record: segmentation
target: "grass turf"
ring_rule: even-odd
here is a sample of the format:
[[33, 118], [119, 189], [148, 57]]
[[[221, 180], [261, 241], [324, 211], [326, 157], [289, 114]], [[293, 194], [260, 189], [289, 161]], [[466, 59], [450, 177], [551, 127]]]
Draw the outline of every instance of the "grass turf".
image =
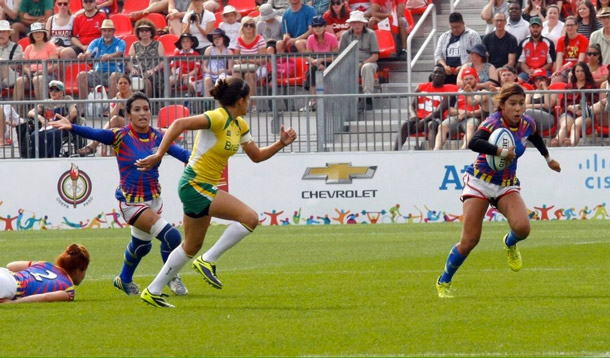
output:
[[[221, 291], [210, 288], [188, 265], [181, 274], [190, 292], [188, 296], [168, 298], [177, 309], [156, 309], [113, 288], [112, 281], [121, 268], [123, 252], [129, 237], [129, 230], [91, 230], [28, 232], [3, 232], [0, 238], [0, 265], [16, 260], [52, 260], [71, 242], [83, 243], [90, 251], [92, 259], [86, 280], [77, 288], [76, 301], [71, 303], [0, 305], [1, 334], [0, 356], [440, 356], [590, 356], [609, 355], [607, 328], [610, 324], [608, 285], [603, 284], [610, 254], [610, 230], [606, 221], [572, 221], [568, 222], [533, 222], [531, 237], [520, 245], [525, 268], [517, 274], [509, 270], [500, 240], [508, 228], [506, 223], [485, 223], [482, 241], [454, 277], [456, 299], [442, 300], [437, 297], [434, 282], [442, 270], [447, 254], [460, 236], [460, 224], [310, 226], [262, 227], [222, 257], [217, 271], [225, 287]], [[157, 245], [155, 241], [153, 251], [142, 261], [134, 279], [143, 288], [150, 282], [161, 266]], [[223, 227], [215, 226], [210, 229], [204, 251], [220, 234]]]

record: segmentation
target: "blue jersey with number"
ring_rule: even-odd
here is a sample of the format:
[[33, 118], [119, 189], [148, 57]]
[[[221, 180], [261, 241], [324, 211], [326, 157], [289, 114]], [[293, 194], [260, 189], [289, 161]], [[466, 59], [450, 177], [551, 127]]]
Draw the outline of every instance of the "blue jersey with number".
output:
[[74, 299], [75, 292], [73, 282], [66, 272], [62, 269], [49, 262], [35, 262], [28, 268], [13, 274], [17, 282], [17, 291], [16, 298], [58, 291], [64, 291], [70, 295], [70, 301]]
[[500, 111], [492, 114], [477, 128], [491, 134], [495, 129], [502, 128], [507, 128], [513, 136], [515, 144], [515, 151], [516, 157], [506, 169], [497, 172], [491, 169], [488, 164], [486, 158], [486, 154], [480, 153], [475, 162], [466, 169], [468, 173], [484, 181], [503, 186], [518, 186], [520, 183], [516, 176], [517, 164], [517, 160], [525, 151], [529, 136], [536, 132], [536, 126], [533, 119], [525, 115], [523, 115], [521, 120], [516, 127], [510, 127], [504, 120]]

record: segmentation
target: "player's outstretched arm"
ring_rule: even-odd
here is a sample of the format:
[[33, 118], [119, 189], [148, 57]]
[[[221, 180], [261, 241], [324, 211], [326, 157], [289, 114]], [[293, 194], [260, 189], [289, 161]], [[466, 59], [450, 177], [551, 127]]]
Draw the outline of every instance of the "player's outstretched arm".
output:
[[280, 136], [279, 140], [272, 144], [266, 147], [260, 148], [258, 146], [254, 141], [250, 141], [246, 143], [242, 146], [244, 150], [248, 156], [252, 161], [256, 163], [261, 162], [270, 158], [282, 149], [287, 146], [291, 144], [296, 138], [296, 133], [291, 127], [285, 130], [283, 124], [280, 129]]
[[51, 292], [23, 297], [13, 300], [5, 300], [0, 303], [8, 304], [9, 303], [24, 303], [47, 302], [70, 301], [70, 296], [67, 292], [63, 291], [54, 291], [56, 292]]
[[12, 272], [17, 272], [25, 269], [29, 267], [30, 267], [33, 262], [31, 261], [15, 261], [7, 264], [7, 269]]

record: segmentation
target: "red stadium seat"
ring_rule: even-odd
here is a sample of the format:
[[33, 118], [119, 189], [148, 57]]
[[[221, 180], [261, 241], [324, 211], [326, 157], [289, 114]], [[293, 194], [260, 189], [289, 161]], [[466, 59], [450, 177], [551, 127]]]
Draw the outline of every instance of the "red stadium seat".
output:
[[524, 90], [529, 91], [533, 91], [534, 89], [534, 87], [530, 84], [526, 82], [522, 83], [520, 83], [521, 87], [525, 88], [524, 89]]
[[[176, 119], [187, 117], [190, 115], [189, 109], [182, 105], [176, 104], [163, 107], [159, 111], [157, 121], [157, 129], [165, 129], [169, 127]], [[176, 139], [177, 142], [183, 142], [184, 140], [183, 134]]]
[[177, 36], [173, 34], [166, 34], [159, 37], [158, 41], [162, 43], [164, 47], [166, 56], [173, 56], [175, 52], [176, 48], [175, 44], [178, 40]]
[[397, 51], [396, 46], [394, 39], [394, 35], [389, 31], [377, 29], [375, 32], [376, 33], [379, 47], [379, 58], [387, 58], [396, 56]]
[[78, 86], [77, 77], [80, 72], [85, 71], [89, 71], [91, 68], [89, 64], [83, 63], [73, 63], [65, 68], [65, 79], [64, 83], [65, 87], [65, 93], [72, 95], [74, 98], [78, 98], [78, 92], [79, 94]]
[[229, 0], [227, 5], [231, 5], [234, 6], [237, 11], [239, 12], [242, 17], [247, 15], [253, 11], [257, 10], [255, 0]]
[[420, 15], [424, 13], [430, 3], [431, 5], [433, 2], [433, 0], [428, 0], [428, 5], [426, 5], [419, 8], [411, 9], [410, 8], [410, 12], [414, 15]]
[[133, 43], [137, 41], [138, 41], [138, 39], [136, 35], [129, 35], [123, 38], [126, 44], [125, 51], [124, 53], [125, 57], [128, 57], [129, 52]]
[[254, 18], [256, 18], [260, 16], [260, 12], [257, 10], [250, 12], [247, 16]]
[[124, 3], [123, 8], [121, 13], [127, 15], [137, 11], [141, 11], [145, 9], [149, 6], [149, 0], [130, 0], [128, 1], [124, 1]]
[[182, 105], [174, 104], [176, 105], [171, 105], [163, 107], [159, 110], [157, 121], [157, 128], [168, 128], [174, 120], [180, 118], [187, 117], [191, 114], [188, 108]]
[[295, 60], [295, 72], [293, 76], [280, 77], [277, 81], [278, 86], [286, 87], [289, 86], [302, 86], [306, 78], [309, 65], [307, 60], [305, 60], [301, 57], [297, 57]]
[[[166, 17], [158, 13], [152, 13], [142, 17], [149, 20], [155, 25], [155, 26], [157, 30], [166, 28], [167, 24]], [[155, 35], [157, 34], [152, 34]]]
[[110, 16], [111, 21], [112, 20], [115, 27], [115, 36], [118, 37], [123, 38], [130, 35], [134, 34], [133, 31], [133, 26], [131, 20], [128, 15], [122, 14], [114, 14]]
[[22, 50], [25, 50], [27, 46], [31, 44], [30, 41], [29, 37], [23, 37], [25, 38], [21, 38], [18, 42], [19, 46], [20, 44], [22, 48]]
[[413, 18], [412, 14], [410, 10], [405, 8], [405, 10], [404, 14], [407, 21], [407, 28], [406, 30], [407, 34], [411, 33], [415, 26], [415, 22]]
[[216, 21], [214, 25], [214, 28], [219, 28], [220, 23], [223, 22], [222, 13], [219, 11], [215, 13], [215, 15]]

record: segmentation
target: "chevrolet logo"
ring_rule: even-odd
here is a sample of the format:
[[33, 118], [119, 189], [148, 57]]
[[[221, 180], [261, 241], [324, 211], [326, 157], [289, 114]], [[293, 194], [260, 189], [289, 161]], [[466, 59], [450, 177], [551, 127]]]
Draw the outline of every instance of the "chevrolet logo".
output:
[[325, 179], [327, 184], [351, 184], [353, 178], [364, 178], [368, 179], [373, 178], [377, 168], [377, 166], [372, 166], [352, 167], [350, 163], [327, 163], [325, 167], [307, 167], [302, 178], [306, 180]]

